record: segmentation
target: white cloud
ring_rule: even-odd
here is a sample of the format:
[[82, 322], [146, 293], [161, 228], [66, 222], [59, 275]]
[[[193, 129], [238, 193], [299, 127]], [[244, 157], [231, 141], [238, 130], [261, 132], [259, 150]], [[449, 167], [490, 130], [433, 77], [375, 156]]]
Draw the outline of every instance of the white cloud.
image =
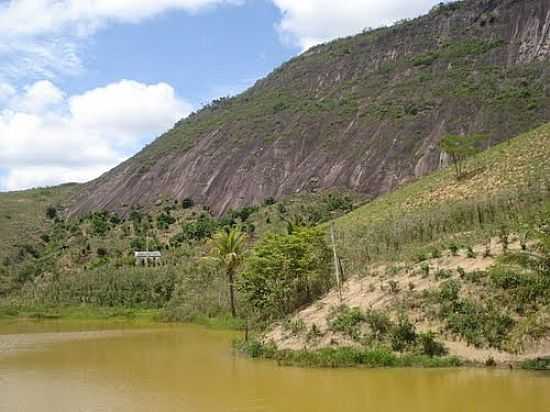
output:
[[345, 0], [341, 1], [329, 0], [271, 0], [280, 9], [283, 16], [278, 28], [283, 39], [300, 47], [304, 50], [314, 45], [337, 38], [357, 33], [368, 27], [377, 27], [390, 24], [400, 19], [415, 17], [426, 12], [442, 0]]
[[0, 169], [6, 170], [7, 174], [0, 183], [2, 190], [15, 190], [48, 184], [53, 184], [70, 181], [87, 181], [119, 163], [146, 141], [166, 130], [191, 111], [191, 106], [177, 97], [172, 86], [165, 84], [147, 85], [132, 81], [124, 80], [80, 95], [68, 97], [49, 81], [38, 82], [13, 95], [7, 109], [0, 111]]
[[191, 12], [196, 12], [208, 7], [224, 4], [240, 4], [241, 0], [13, 0], [0, 4], [0, 32], [11, 35], [18, 34], [31, 35], [63, 31], [68, 27], [81, 35], [88, 35], [102, 25], [112, 21], [136, 23], [146, 18], [154, 16], [171, 9], [179, 9]]
[[243, 0], [0, 0], [0, 79], [41, 78], [54, 79], [57, 75], [78, 73], [83, 69], [79, 51], [83, 40], [100, 28], [112, 23], [136, 23], [170, 10], [184, 10], [192, 14], [211, 7], [225, 4], [236, 5], [241, 4]]

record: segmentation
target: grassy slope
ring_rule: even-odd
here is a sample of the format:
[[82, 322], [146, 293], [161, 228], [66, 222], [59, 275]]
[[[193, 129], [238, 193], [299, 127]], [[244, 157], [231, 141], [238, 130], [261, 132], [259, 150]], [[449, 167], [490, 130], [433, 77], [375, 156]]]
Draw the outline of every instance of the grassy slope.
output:
[[[546, 124], [486, 151], [468, 161], [467, 170], [474, 171], [473, 175], [457, 182], [453, 168], [445, 169], [406, 185], [400, 189], [380, 197], [335, 221], [340, 252], [348, 259], [352, 270], [356, 270], [366, 262], [360, 257], [365, 254], [365, 250], [383, 242], [386, 237], [392, 240], [405, 239], [398, 250], [386, 249], [372, 254], [369, 258], [391, 259], [408, 259], [423, 247], [432, 247], [424, 241], [413, 243], [410, 239], [421, 225], [439, 225], [440, 232], [435, 232], [433, 240], [439, 248], [452, 238], [456, 241], [472, 245], [496, 236], [500, 224], [512, 220], [518, 221], [528, 213], [536, 213], [539, 205], [525, 201], [523, 206], [516, 200], [514, 208], [497, 207], [503, 214], [495, 224], [479, 227], [458, 222], [455, 228], [451, 226], [464, 209], [467, 213], [484, 202], [494, 202], [504, 197], [543, 183], [547, 193], [550, 177], [550, 124]], [[449, 229], [445, 236], [441, 230]], [[511, 230], [517, 229], [509, 224]]]
[[13, 252], [15, 245], [23, 243], [35, 243], [39, 240], [39, 236], [43, 233], [47, 227], [46, 209], [50, 206], [63, 207], [64, 203], [71, 195], [75, 193], [79, 186], [75, 184], [67, 184], [55, 187], [35, 189], [24, 191], [0, 193], [0, 258], [3, 258]]
[[[455, 180], [453, 169], [446, 169], [418, 180], [361, 207], [335, 221], [339, 238], [339, 253], [345, 257], [344, 264], [349, 279], [343, 287], [343, 303], [367, 312], [372, 309], [382, 311], [394, 319], [404, 309], [419, 331], [435, 330], [453, 355], [480, 363], [494, 357], [499, 363], [512, 362], [532, 356], [536, 357], [548, 354], [550, 349], [549, 329], [543, 326], [549, 310], [543, 305], [524, 312], [514, 310], [519, 303], [512, 292], [495, 287], [485, 271], [500, 260], [496, 257], [503, 254], [501, 243], [489, 227], [476, 227], [478, 238], [470, 237], [471, 243], [463, 243], [455, 257], [446, 248], [448, 237], [471, 233], [470, 227], [459, 224], [454, 229], [458, 232], [436, 233], [435, 241], [443, 241], [437, 257], [428, 257], [422, 262], [406, 260], [425, 247], [426, 243], [416, 242], [409, 245], [411, 254], [380, 254], [378, 264], [364, 259], [364, 245], [370, 246], [368, 234], [374, 231], [385, 231], [390, 222], [399, 222], [408, 216], [427, 220], [433, 210], [446, 213], [459, 203], [506, 195], [536, 182], [544, 181], [547, 188], [550, 175], [550, 123], [480, 154], [469, 162], [468, 170], [478, 170], [475, 175], [461, 181]], [[515, 323], [502, 343], [504, 352], [483, 344], [474, 348], [446, 328], [446, 319], [437, 319], [439, 305], [430, 300], [449, 279], [461, 285], [460, 297], [472, 301], [483, 314], [487, 314], [496, 302], [501, 303], [496, 313], [511, 315]], [[277, 325], [267, 335], [266, 342], [273, 340], [279, 349], [297, 350], [307, 347], [321, 351], [292, 354], [297, 360], [312, 364], [324, 357], [323, 352], [327, 346], [338, 347], [357, 344], [341, 334], [332, 332], [328, 326], [331, 310], [339, 304], [338, 295], [334, 290], [318, 302], [298, 313], [285, 324]], [[510, 208], [514, 222], [507, 221], [512, 232], [524, 215], [522, 210]], [[528, 206], [538, 214], [548, 205], [548, 197], [540, 196], [541, 201]], [[490, 257], [483, 256], [484, 246], [476, 240], [492, 238]], [[311, 340], [308, 332], [314, 324], [319, 332], [316, 340]], [[478, 256], [474, 258], [466, 256], [466, 246], [472, 246]], [[513, 235], [510, 249], [519, 250], [519, 240]], [[459, 266], [466, 271], [466, 277], [460, 275]], [[520, 351], [520, 357], [515, 357], [510, 351]], [[430, 268], [429, 275], [423, 267]], [[529, 328], [538, 332], [531, 333]]]
[[449, 168], [425, 177], [383, 196], [345, 216], [337, 220], [338, 227], [345, 229], [360, 225], [382, 221], [387, 218], [468, 199], [474, 199], [497, 194], [501, 192], [523, 187], [531, 182], [550, 177], [550, 123], [538, 128], [488, 150], [482, 153], [468, 162], [468, 169], [481, 169], [473, 178], [456, 181], [453, 169]]

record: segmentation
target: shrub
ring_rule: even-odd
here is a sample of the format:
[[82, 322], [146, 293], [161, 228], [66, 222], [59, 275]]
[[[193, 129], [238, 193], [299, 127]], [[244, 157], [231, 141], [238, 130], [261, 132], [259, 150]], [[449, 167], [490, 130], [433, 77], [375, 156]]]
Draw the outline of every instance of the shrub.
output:
[[51, 206], [47, 208], [46, 213], [46, 217], [51, 220], [54, 220], [57, 216], [57, 210], [55, 207]]
[[455, 280], [450, 280], [441, 284], [439, 291], [439, 301], [443, 303], [448, 302], [453, 302], [458, 300], [461, 287], [460, 283]]
[[365, 315], [365, 319], [376, 339], [380, 339], [388, 333], [392, 326], [392, 324], [387, 314], [386, 313], [374, 310], [369, 310]]
[[157, 215], [157, 225], [158, 229], [165, 230], [169, 228], [170, 226], [176, 222], [176, 219], [172, 216], [170, 214], [162, 212], [158, 217]]
[[101, 247], [97, 249], [96, 253], [98, 257], [105, 257], [109, 254], [108, 253], [107, 249]]
[[194, 206], [194, 202], [193, 199], [189, 198], [184, 198], [181, 203], [183, 209], [189, 209], [193, 207]]
[[449, 245], [449, 251], [450, 251], [452, 256], [456, 256], [458, 255], [459, 247], [454, 243], [453, 243]]
[[448, 353], [444, 345], [436, 341], [434, 332], [429, 331], [429, 332], [419, 334], [418, 336], [420, 343], [422, 354], [429, 356], [429, 357], [442, 356], [446, 355]]
[[352, 308], [345, 305], [343, 305], [334, 309], [329, 316], [329, 326], [330, 330], [344, 333], [354, 340], [358, 340], [361, 336], [360, 327], [361, 323], [365, 321], [365, 316], [358, 307]]
[[397, 325], [394, 326], [391, 332], [391, 338], [392, 350], [401, 352], [404, 351], [413, 345], [416, 341], [416, 331], [415, 327], [409, 320], [405, 315], [401, 315], [398, 321]]
[[330, 288], [332, 281], [330, 261], [331, 253], [326, 243], [324, 234], [316, 229], [307, 229], [301, 228], [288, 235], [276, 234], [269, 234], [258, 243], [254, 248], [251, 255], [245, 260], [245, 269], [241, 275], [239, 287], [249, 305], [257, 311], [261, 317], [273, 319], [281, 318], [291, 313], [304, 304], [310, 303]]
[[485, 345], [501, 349], [508, 334], [514, 325], [513, 319], [501, 309], [497, 309], [492, 305], [483, 306], [468, 300], [459, 300], [452, 303], [449, 310], [442, 312], [443, 317], [447, 319], [447, 326], [449, 330], [461, 336], [470, 344], [480, 347]]

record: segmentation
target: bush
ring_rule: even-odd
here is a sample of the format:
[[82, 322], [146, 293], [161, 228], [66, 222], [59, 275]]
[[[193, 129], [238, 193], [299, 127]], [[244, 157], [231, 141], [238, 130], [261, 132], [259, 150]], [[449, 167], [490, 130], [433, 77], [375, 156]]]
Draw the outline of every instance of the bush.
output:
[[330, 268], [331, 253], [326, 243], [324, 234], [316, 229], [305, 229], [301, 228], [288, 235], [269, 234], [256, 245], [251, 254], [245, 261], [245, 269], [241, 276], [239, 287], [249, 305], [265, 319], [276, 319], [284, 317], [293, 312], [301, 306], [310, 303], [330, 289], [332, 278]]
[[443, 356], [448, 353], [444, 345], [436, 341], [434, 332], [430, 331], [426, 333], [422, 333], [418, 335], [422, 351], [422, 354], [426, 355], [430, 357], [439, 356]]
[[182, 203], [182, 208], [185, 209], [189, 209], [193, 207], [194, 206], [194, 202], [193, 199], [189, 198], [184, 198], [181, 203]]
[[514, 326], [514, 320], [501, 309], [497, 309], [492, 305], [483, 306], [468, 300], [458, 300], [450, 305], [446, 311], [442, 311], [442, 317], [447, 319], [447, 328], [454, 333], [464, 338], [468, 343], [478, 347], [487, 346], [502, 349], [504, 343], [507, 338], [508, 334]]
[[355, 340], [357, 340], [361, 337], [360, 324], [366, 320], [364, 315], [358, 307], [352, 308], [345, 305], [343, 305], [334, 309], [329, 316], [329, 326], [330, 330], [343, 333]]
[[162, 230], [166, 230], [167, 229], [173, 224], [176, 222], [176, 219], [169, 214], [164, 212], [157, 216], [157, 228]]
[[459, 299], [459, 295], [461, 288], [461, 286], [459, 282], [455, 280], [450, 280], [441, 284], [439, 291], [439, 301], [442, 303], [450, 302], [454, 302]]
[[55, 207], [51, 206], [47, 208], [46, 213], [46, 217], [51, 220], [54, 220], [57, 216], [57, 210]]
[[392, 324], [387, 314], [386, 313], [374, 310], [370, 310], [365, 314], [365, 319], [369, 326], [371, 331], [376, 339], [380, 340], [384, 336], [389, 332], [392, 327]]
[[397, 325], [394, 326], [391, 332], [391, 339], [392, 349], [395, 351], [403, 352], [415, 344], [417, 335], [415, 327], [409, 320], [405, 315], [401, 315], [398, 321]]

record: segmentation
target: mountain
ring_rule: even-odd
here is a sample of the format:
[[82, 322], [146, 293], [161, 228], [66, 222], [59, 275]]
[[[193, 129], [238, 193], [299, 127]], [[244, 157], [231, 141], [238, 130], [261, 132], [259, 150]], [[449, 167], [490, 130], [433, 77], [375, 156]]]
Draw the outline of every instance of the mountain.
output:
[[369, 199], [439, 168], [446, 160], [437, 147], [444, 134], [484, 132], [489, 136], [487, 145], [494, 145], [550, 120], [550, 2], [546, 0], [469, 0], [435, 7], [428, 15], [315, 47], [286, 63], [239, 96], [218, 100], [180, 122], [136, 155], [99, 178], [83, 186], [73, 200], [69, 215], [81, 215], [97, 209], [106, 209], [124, 214], [133, 206], [151, 206], [160, 199], [192, 199], [220, 214], [229, 209], [259, 203], [268, 197], [279, 198], [297, 192], [314, 192], [329, 188], [341, 188], [359, 192]]

